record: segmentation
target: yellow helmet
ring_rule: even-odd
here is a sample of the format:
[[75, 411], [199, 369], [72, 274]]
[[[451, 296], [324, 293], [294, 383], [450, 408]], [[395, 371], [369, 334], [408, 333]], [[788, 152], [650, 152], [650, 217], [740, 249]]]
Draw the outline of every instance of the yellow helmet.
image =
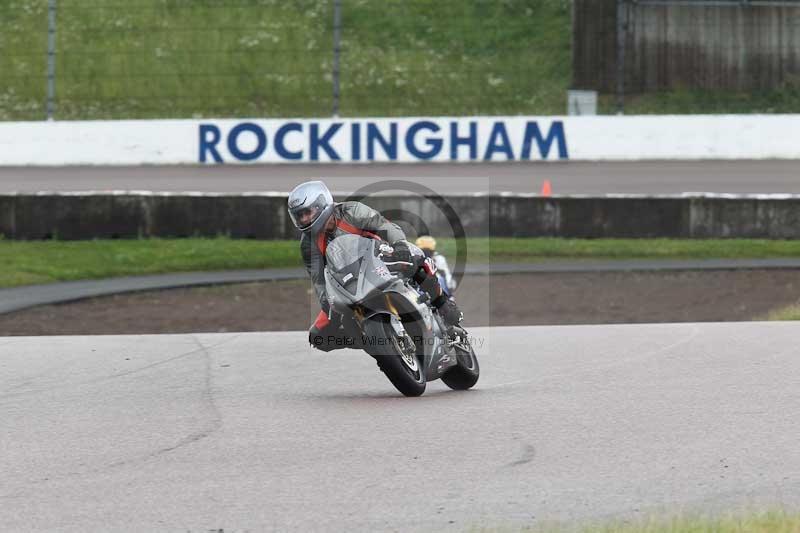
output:
[[426, 250], [435, 251], [436, 247], [436, 240], [431, 236], [425, 235], [417, 238], [415, 244], [421, 249]]

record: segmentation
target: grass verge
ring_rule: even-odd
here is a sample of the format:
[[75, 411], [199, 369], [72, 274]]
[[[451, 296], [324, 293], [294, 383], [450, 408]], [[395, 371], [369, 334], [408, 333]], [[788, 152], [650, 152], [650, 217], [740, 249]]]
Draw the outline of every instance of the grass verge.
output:
[[[138, 0], [134, 2], [63, 2], [58, 5], [55, 58], [56, 119], [86, 119], [329, 116], [333, 108], [333, 2], [329, 0], [242, 0], [235, 2], [206, 2], [182, 0]], [[571, 76], [571, 2], [567, 0], [437, 0], [392, 0], [388, 1], [342, 0], [340, 116], [511, 115], [563, 115]], [[41, 0], [7, 0], [0, 4], [0, 83], [0, 120], [42, 120], [46, 115], [48, 3]], [[626, 114], [719, 113], [793, 113], [800, 109], [800, 89], [789, 83], [783, 87], [758, 91], [703, 90], [687, 88], [626, 96]], [[600, 113], [616, 113], [615, 95], [603, 93], [600, 100]]]
[[791, 321], [800, 320], [800, 303], [796, 303], [788, 306], [776, 309], [763, 316], [755, 318], [755, 320], [774, 321]]
[[[718, 518], [678, 517], [670, 519], [652, 519], [647, 521], [635, 523], [613, 523], [577, 529], [583, 533], [800, 533], [800, 514], [790, 514], [784, 511], [767, 511], [758, 513], [743, 515], [732, 515]], [[545, 531], [553, 533], [560, 529], [532, 529], [528, 531]]]
[[[58, 5], [55, 64], [56, 88], [56, 119], [330, 116], [333, 106], [333, 2], [329, 0], [241, 0], [234, 2], [173, 0], [138, 0], [134, 2], [63, 2]], [[564, 113], [570, 74], [571, 4], [565, 0], [487, 0], [468, 2], [461, 0], [392, 0], [388, 1], [342, 0], [340, 116], [396, 116]], [[48, 5], [41, 0], [7, 0], [0, 4], [0, 72], [8, 75], [0, 76], [0, 120], [40, 120], [45, 118]]]
[[[63, 281], [175, 272], [231, 270], [238, 269], [292, 267], [301, 266], [298, 242], [239, 240], [224, 238], [206, 239], [184, 239], [101, 240], [85, 241], [0, 241], [0, 288]], [[532, 262], [552, 260], [629, 259], [664, 259], [759, 258], [800, 257], [800, 241], [746, 240], [602, 239], [593, 240], [540, 238], [523, 239], [505, 238], [476, 238], [467, 241], [467, 258], [470, 263], [504, 262]], [[440, 239], [440, 249], [452, 260], [456, 254], [456, 240]]]
[[[630, 115], [651, 114], [704, 114], [727, 113], [797, 113], [800, 108], [800, 90], [789, 87], [778, 89], [755, 91], [737, 91], [686, 89], [679, 89], [634, 95], [627, 95], [625, 102], [625, 113]], [[599, 113], [614, 114], [616, 107], [614, 95], [604, 95], [600, 97]]]

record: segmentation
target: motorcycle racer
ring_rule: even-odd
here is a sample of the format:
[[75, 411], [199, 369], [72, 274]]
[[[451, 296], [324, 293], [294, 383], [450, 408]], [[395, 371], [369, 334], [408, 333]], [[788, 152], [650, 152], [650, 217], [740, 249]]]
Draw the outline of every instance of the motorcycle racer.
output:
[[326, 185], [321, 181], [308, 181], [297, 186], [288, 196], [288, 209], [291, 220], [302, 233], [300, 246], [302, 257], [318, 298], [321, 310], [309, 331], [309, 341], [315, 348], [326, 351], [349, 346], [341, 341], [342, 336], [355, 338], [350, 324], [344, 323], [339, 316], [329, 318], [330, 304], [326, 293], [324, 273], [326, 248], [328, 243], [337, 236], [349, 233], [382, 240], [389, 244], [381, 247], [386, 265], [407, 265], [409, 275], [430, 298], [430, 303], [440, 314], [448, 327], [459, 325], [463, 317], [454, 300], [446, 295], [438, 281], [434, 261], [426, 256], [420, 248], [406, 240], [406, 236], [400, 227], [384, 218], [379, 212], [362, 203], [353, 201], [335, 202]]

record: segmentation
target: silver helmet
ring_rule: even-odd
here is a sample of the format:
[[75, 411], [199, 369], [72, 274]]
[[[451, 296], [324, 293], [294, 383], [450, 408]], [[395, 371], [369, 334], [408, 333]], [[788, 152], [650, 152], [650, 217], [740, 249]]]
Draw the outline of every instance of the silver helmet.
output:
[[300, 230], [307, 233], [317, 233], [322, 229], [332, 213], [335, 204], [332, 196], [326, 185], [320, 181], [310, 181], [298, 185], [290, 194], [288, 198], [288, 210], [293, 223]]

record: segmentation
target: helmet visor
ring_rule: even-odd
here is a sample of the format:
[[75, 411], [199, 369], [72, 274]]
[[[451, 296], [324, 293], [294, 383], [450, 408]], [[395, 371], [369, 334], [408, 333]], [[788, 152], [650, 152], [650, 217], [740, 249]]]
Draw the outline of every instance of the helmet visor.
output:
[[294, 224], [298, 229], [303, 230], [307, 229], [315, 223], [321, 215], [325, 207], [326, 203], [324, 195], [320, 194], [312, 203], [304, 202], [300, 205], [294, 208], [289, 209], [290, 216]]

